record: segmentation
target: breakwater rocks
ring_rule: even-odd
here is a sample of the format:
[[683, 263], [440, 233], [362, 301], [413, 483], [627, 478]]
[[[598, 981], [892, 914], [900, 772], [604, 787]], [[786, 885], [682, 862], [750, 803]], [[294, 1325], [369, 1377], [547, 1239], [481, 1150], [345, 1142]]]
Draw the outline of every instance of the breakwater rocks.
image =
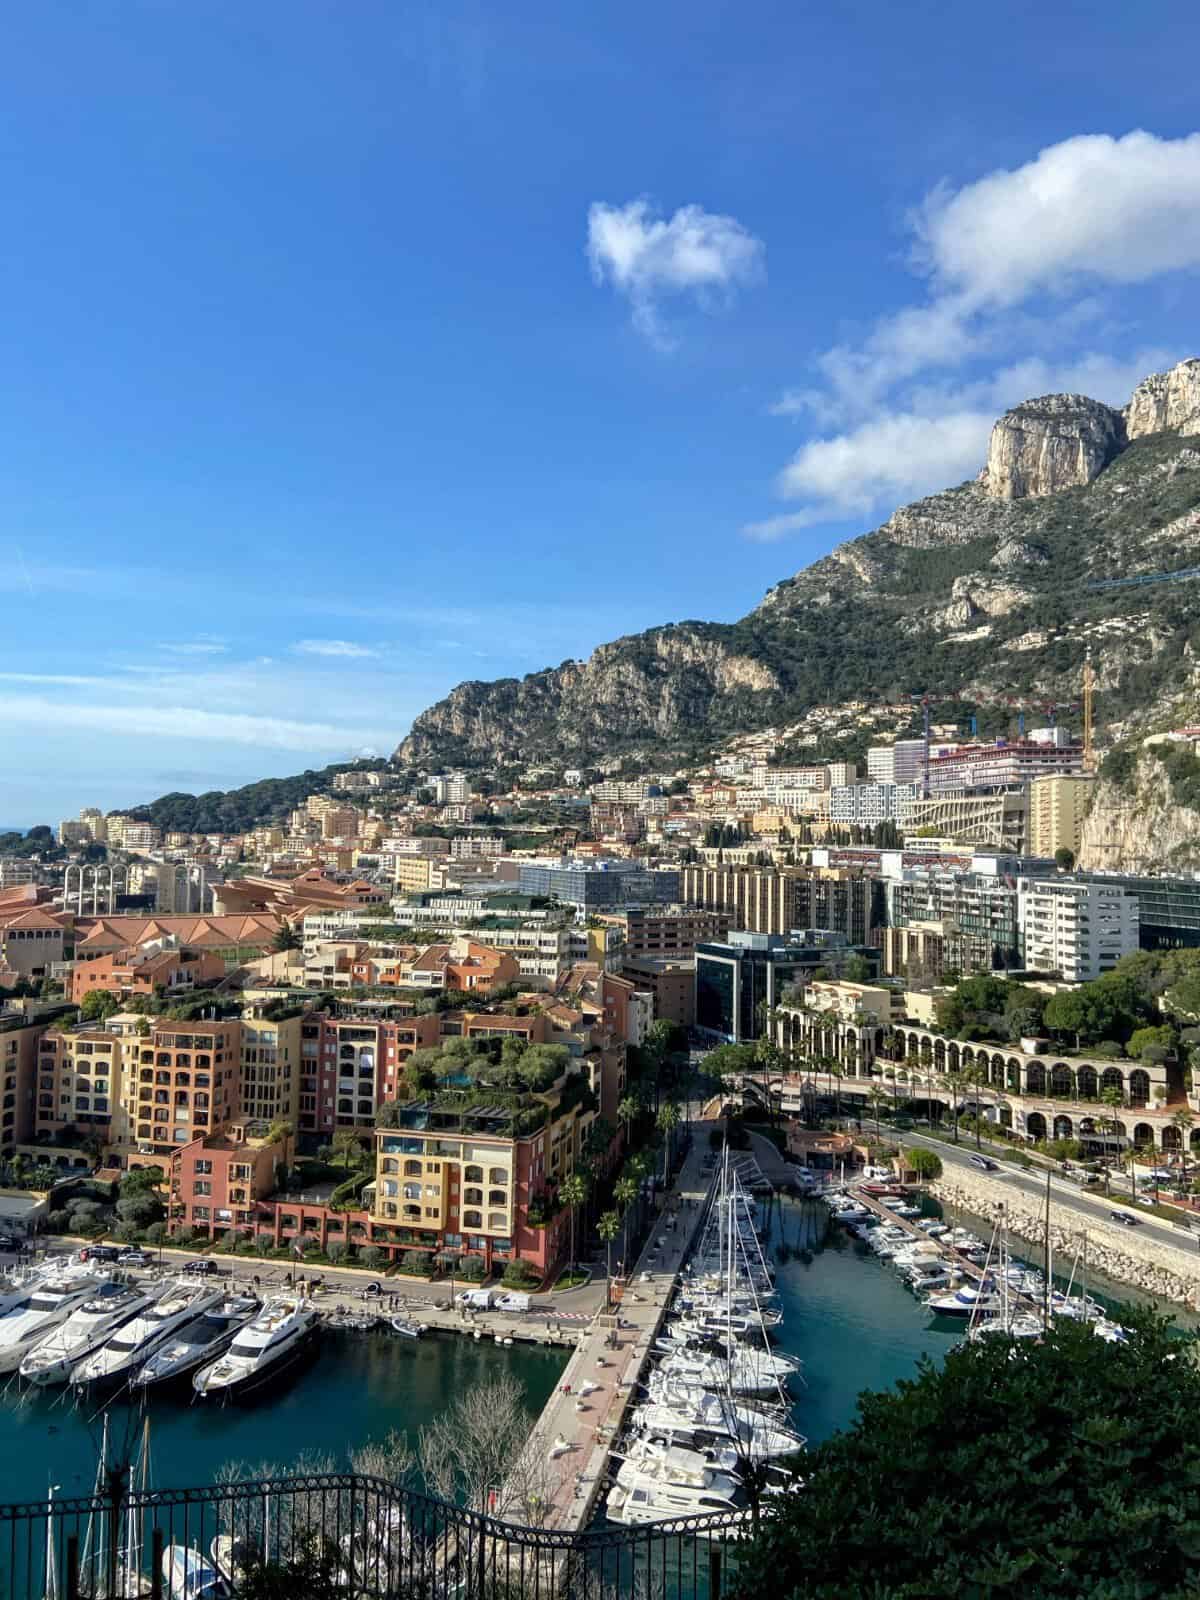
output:
[[[1051, 1197], [1050, 1232], [1054, 1253], [1063, 1263], [1080, 1251], [1082, 1235], [1086, 1227], [1088, 1267], [1155, 1297], [1194, 1309], [1200, 1308], [1200, 1250], [1196, 1251], [1194, 1266], [1182, 1248], [1176, 1250], [1140, 1230], [1130, 1229], [1119, 1245], [1109, 1242], [1110, 1229], [1102, 1227], [1099, 1215], [1094, 1229], [1077, 1213], [1064, 1208]], [[1000, 1181], [957, 1172], [931, 1185], [931, 1192], [943, 1205], [956, 1206], [983, 1217], [993, 1218], [1000, 1206], [1006, 1209], [1009, 1233], [1040, 1247], [1046, 1230], [1044, 1207]]]

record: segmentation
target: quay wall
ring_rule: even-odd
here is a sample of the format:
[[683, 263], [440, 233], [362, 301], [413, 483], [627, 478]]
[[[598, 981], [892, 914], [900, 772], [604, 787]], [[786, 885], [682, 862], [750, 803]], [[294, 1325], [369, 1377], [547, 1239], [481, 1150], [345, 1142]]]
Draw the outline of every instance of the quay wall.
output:
[[[1130, 1229], [1117, 1246], [1097, 1230], [1088, 1229], [1087, 1263], [1111, 1278], [1129, 1284], [1150, 1295], [1194, 1309], [1200, 1308], [1200, 1249], [1190, 1256], [1183, 1248], [1173, 1248], [1140, 1229]], [[945, 1205], [956, 1206], [988, 1219], [994, 1217], [999, 1207], [1006, 1208], [1009, 1231], [1029, 1243], [1042, 1246], [1045, 1230], [1045, 1207], [1028, 1196], [982, 1174], [956, 1172], [931, 1184], [930, 1192]], [[1079, 1214], [1058, 1205], [1052, 1195], [1050, 1210], [1050, 1237], [1055, 1255], [1064, 1262], [1080, 1249], [1085, 1224]]]

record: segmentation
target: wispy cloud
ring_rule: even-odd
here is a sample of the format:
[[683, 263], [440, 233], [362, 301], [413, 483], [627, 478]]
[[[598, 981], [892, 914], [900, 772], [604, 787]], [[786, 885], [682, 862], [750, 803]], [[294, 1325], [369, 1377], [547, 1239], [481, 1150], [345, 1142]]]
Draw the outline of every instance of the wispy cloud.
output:
[[160, 647], [169, 653], [188, 656], [222, 655], [228, 652], [229, 646], [226, 641], [215, 636], [205, 635], [189, 641], [178, 641], [163, 643]]
[[765, 275], [765, 245], [733, 217], [710, 213], [697, 205], [682, 206], [668, 219], [656, 213], [649, 199], [642, 198], [620, 206], [594, 202], [588, 212], [587, 254], [596, 284], [609, 283], [631, 303], [634, 325], [658, 350], [671, 350], [676, 342], [661, 319], [660, 306], [666, 299], [686, 297], [708, 312], [728, 302], [737, 288], [757, 283]]
[[74, 702], [37, 696], [0, 695], [0, 720], [9, 727], [49, 732], [68, 730], [92, 734], [132, 735], [144, 738], [215, 742], [324, 753], [350, 750], [368, 744], [387, 745], [388, 733], [384, 730], [240, 713], [209, 711], [190, 705], [117, 705]]
[[338, 639], [306, 639], [296, 643], [291, 647], [295, 653], [309, 656], [352, 659], [376, 657], [380, 653], [372, 648], [350, 641]]

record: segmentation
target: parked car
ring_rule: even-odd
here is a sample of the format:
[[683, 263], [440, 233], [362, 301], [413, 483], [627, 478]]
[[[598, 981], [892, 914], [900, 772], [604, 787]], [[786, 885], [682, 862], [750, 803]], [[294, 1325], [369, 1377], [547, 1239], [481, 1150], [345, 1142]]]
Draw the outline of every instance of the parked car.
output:
[[1131, 1213], [1120, 1211], [1112, 1211], [1110, 1214], [1110, 1219], [1127, 1227], [1135, 1227], [1140, 1225], [1141, 1219], [1135, 1216]]
[[188, 1274], [203, 1275], [215, 1275], [220, 1271], [217, 1262], [210, 1259], [198, 1259], [184, 1265], [181, 1271]]
[[979, 1155], [972, 1155], [968, 1157], [969, 1163], [980, 1170], [985, 1171], [990, 1171], [997, 1170], [997, 1163], [989, 1158]]
[[118, 1261], [121, 1266], [130, 1267], [136, 1267], [149, 1265], [152, 1259], [150, 1255], [144, 1251], [135, 1247], [122, 1250], [119, 1255]]
[[120, 1256], [120, 1250], [115, 1246], [99, 1244], [82, 1247], [79, 1252], [79, 1259], [83, 1261], [116, 1262]]

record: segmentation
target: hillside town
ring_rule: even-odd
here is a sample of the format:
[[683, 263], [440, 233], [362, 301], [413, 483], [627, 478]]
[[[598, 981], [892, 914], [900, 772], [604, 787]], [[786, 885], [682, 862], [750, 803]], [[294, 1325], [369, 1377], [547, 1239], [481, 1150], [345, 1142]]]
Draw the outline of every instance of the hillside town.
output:
[[[1170, 1160], [1199, 1106], [1179, 1014], [1126, 1051], [1141, 1016], [1097, 1033], [1052, 1021], [1145, 953], [1177, 962], [1200, 945], [1200, 879], [1074, 870], [1096, 765], [1089, 741], [1056, 722], [986, 743], [949, 724], [867, 745], [864, 761], [777, 765], [802, 730], [741, 737], [701, 770], [645, 774], [528, 770], [502, 792], [487, 772], [410, 773], [381, 761], [344, 767], [288, 814], [235, 834], [166, 832], [146, 817], [86, 807], [57, 827], [12, 837], [0, 861], [0, 1035], [3, 1051], [0, 1157], [8, 1172], [158, 1169], [170, 1188], [164, 1233], [286, 1250], [293, 1242], [380, 1261], [453, 1252], [537, 1283], [550, 1277], [568, 1248], [563, 1189], [575, 1171], [613, 1172], [628, 1130], [630, 1066], [674, 1043], [741, 1066], [726, 1087], [756, 1094], [795, 1121], [815, 1094], [905, 1096], [951, 1102], [1030, 1145], [1065, 1140], [1101, 1156], [1140, 1146]], [[829, 736], [911, 719], [911, 709], [843, 705], [812, 719]], [[284, 1185], [300, 1161], [345, 1154], [349, 1181], [296, 1199]], [[964, 1014], [953, 999], [971, 979], [992, 979], [1001, 1016]], [[1189, 750], [1195, 729], [1171, 737]]]

